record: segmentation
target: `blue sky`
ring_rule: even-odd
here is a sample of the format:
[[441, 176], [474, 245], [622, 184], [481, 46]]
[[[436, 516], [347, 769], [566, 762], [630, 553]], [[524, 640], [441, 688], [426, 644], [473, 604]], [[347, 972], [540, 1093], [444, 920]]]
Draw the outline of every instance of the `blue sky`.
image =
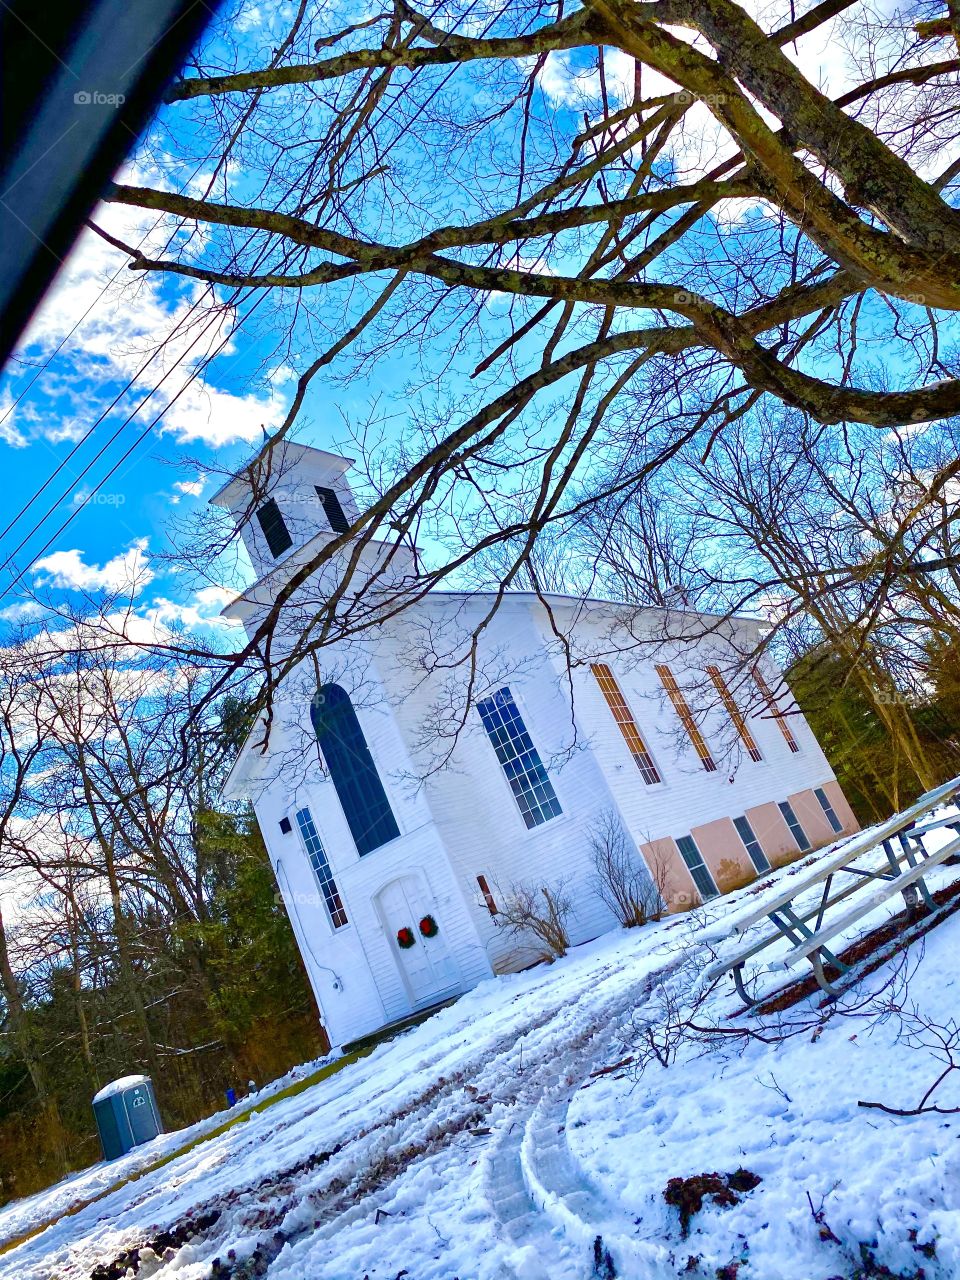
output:
[[[226, 593], [204, 592], [162, 559], [231, 469], [247, 459], [285, 416], [296, 372], [271, 352], [270, 298], [265, 298], [254, 319], [231, 334], [226, 326], [198, 325], [202, 287], [173, 276], [129, 273], [125, 256], [88, 229], [83, 231], [0, 380], [0, 458], [9, 498], [0, 515], [0, 618], [11, 619], [37, 611], [28, 594], [38, 590], [54, 602], [79, 603], [85, 593], [120, 589], [136, 570], [138, 606], [145, 612], [158, 602], [183, 606], [190, 620], [216, 615]], [[210, 169], [209, 141], [193, 132], [189, 118], [175, 108], [164, 108], [117, 180], [199, 194]], [[300, 439], [334, 450], [344, 439], [343, 417], [365, 412], [370, 396], [382, 393], [392, 374], [381, 364], [373, 389], [358, 379], [335, 399], [313, 395], [302, 418]], [[117, 238], [162, 256], [171, 224], [136, 209], [104, 204], [92, 216]], [[232, 11], [232, 34], [257, 48], [288, 23], [294, 8], [282, 2], [264, 11], [255, 3]], [[47, 484], [25, 513], [20, 511]]]
[[[20, 614], [28, 586], [68, 601], [82, 591], [111, 590], [128, 578], [132, 565], [145, 580], [138, 599], [145, 609], [158, 599], [193, 606], [192, 587], [156, 558], [173, 551], [172, 539], [222, 482], [224, 469], [233, 469], [256, 449], [263, 438], [261, 425], [272, 431], [282, 419], [292, 390], [293, 370], [271, 358], [264, 332], [241, 328], [207, 366], [205, 356], [218, 350], [226, 331], [190, 328], [196, 286], [164, 275], [139, 277], [133, 292], [123, 256], [90, 232], [84, 233], [31, 325], [18, 355], [0, 382], [0, 452], [9, 499], [0, 518], [0, 611], [7, 619]], [[381, 365], [372, 388], [359, 379], [335, 398], [314, 395], [301, 439], [335, 449], [345, 438], [341, 410], [352, 416], [365, 412], [370, 396], [382, 393], [391, 373]], [[95, 214], [98, 221], [134, 243], [153, 224], [140, 213], [110, 206]], [[170, 352], [149, 360], [160, 338], [174, 333]], [[221, 601], [207, 592], [200, 611], [213, 616]], [[47, 481], [47, 487], [18, 520], [19, 512]], [[13, 580], [32, 563], [20, 584]]]
[[[271, 346], [269, 297], [247, 330], [243, 328], [193, 383], [188, 381], [224, 336], [187, 327], [201, 287], [179, 278], [152, 274], [132, 278], [120, 252], [86, 231], [28, 332], [20, 354], [0, 383], [0, 456], [10, 497], [0, 524], [0, 615], [16, 616], [26, 585], [69, 600], [79, 591], [117, 588], [135, 567], [141, 578], [140, 602], [145, 610], [160, 600], [198, 617], [214, 617], [222, 599], [212, 590], [197, 598], [197, 587], [159, 558], [172, 552], [171, 537], [220, 485], [223, 475], [252, 453], [262, 440], [261, 424], [271, 431], [283, 419], [296, 373]], [[343, 416], [362, 420], [379, 396], [396, 429], [411, 409], [402, 393], [408, 371], [380, 360], [374, 370], [333, 391], [323, 383], [308, 398], [301, 439], [334, 450], [346, 440]], [[165, 110], [152, 144], [124, 177], [134, 182], [198, 192], [204, 179], [203, 140], [190, 135], [188, 118], [173, 108]], [[555, 113], [579, 120], [584, 95], [596, 98], [596, 67], [585, 53], [552, 56], [540, 75], [541, 88]], [[699, 103], [688, 114], [691, 128], [670, 154], [680, 180], [694, 179], [718, 143], [716, 123]], [[96, 218], [120, 239], [160, 253], [166, 239], [153, 217], [133, 209], [107, 205]], [[813, 78], [840, 87], [843, 59], [823, 31], [806, 41], [799, 61]], [[246, 10], [251, 42], [260, 46], [285, 19], [284, 5], [264, 14], [253, 4]], [[608, 87], [632, 86], [632, 62], [613, 52], [607, 58]], [[22, 519], [4, 528], [60, 465], [63, 469]], [[487, 333], [499, 328], [506, 311], [493, 301], [484, 316]], [[180, 326], [167, 351], [143, 366], [161, 339]], [[729, 208], [729, 228], [749, 212], [746, 207]], [[27, 570], [22, 585], [9, 588], [15, 571]], [[445, 386], [455, 396], [462, 381], [455, 376]], [[445, 363], [450, 352], [437, 346], [437, 364]], [[334, 329], [344, 316], [331, 314], [327, 321]], [[660, 88], [647, 76], [645, 92]], [[163, 172], [150, 166], [162, 155]]]

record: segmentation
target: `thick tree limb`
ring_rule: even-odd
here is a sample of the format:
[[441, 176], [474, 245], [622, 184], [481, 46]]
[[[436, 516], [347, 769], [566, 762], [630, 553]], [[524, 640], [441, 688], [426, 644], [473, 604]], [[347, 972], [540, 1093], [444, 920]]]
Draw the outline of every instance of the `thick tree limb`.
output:
[[399, 68], [413, 70], [426, 67], [455, 65], [481, 59], [504, 59], [521, 58], [549, 51], [573, 48], [591, 42], [592, 15], [583, 8], [561, 21], [547, 25], [529, 34], [512, 38], [479, 39], [448, 33], [442, 45], [391, 48], [387, 46], [350, 51], [318, 62], [284, 67], [273, 67], [218, 77], [185, 79], [171, 86], [164, 98], [168, 103], [253, 90], [339, 79], [356, 71]]
[[[781, 120], [788, 123], [794, 142], [805, 146], [842, 180], [848, 202], [869, 208], [909, 245], [939, 252], [960, 253], [960, 213], [945, 203], [934, 189], [874, 134], [811, 84], [743, 9], [731, 0], [672, 0], [671, 10], [677, 20], [700, 31], [716, 50], [721, 65]], [[617, 11], [621, 22], [631, 22], [631, 6], [621, 0]], [[618, 0], [591, 0], [598, 10]]]

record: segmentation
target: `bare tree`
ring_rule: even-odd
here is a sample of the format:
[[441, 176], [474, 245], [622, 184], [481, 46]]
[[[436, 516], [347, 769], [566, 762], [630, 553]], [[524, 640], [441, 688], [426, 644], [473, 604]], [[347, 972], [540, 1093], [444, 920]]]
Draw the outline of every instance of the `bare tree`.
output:
[[498, 913], [495, 918], [496, 925], [510, 935], [525, 939], [532, 936], [540, 945], [540, 958], [550, 960], [564, 956], [570, 945], [567, 922], [573, 909], [573, 904], [564, 881], [558, 881], [551, 885], [513, 884], [506, 890], [497, 888]]
[[[47, 745], [40, 727], [41, 715], [36, 694], [33, 664], [17, 643], [24, 638], [18, 633], [0, 655], [0, 860], [0, 873], [17, 880], [26, 862], [23, 824], [36, 810], [35, 777], [48, 761]], [[49, 1072], [44, 1061], [22, 977], [15, 964], [10, 930], [0, 913], [0, 994], [2, 998], [3, 1028], [16, 1055], [25, 1066], [61, 1170], [66, 1168], [56, 1100], [53, 1094]]]
[[598, 895], [624, 927], [640, 926], [660, 918], [665, 908], [666, 872], [666, 858], [655, 858], [653, 867], [648, 869], [625, 832], [622, 824], [613, 812], [604, 811], [590, 836], [593, 864], [595, 869], [594, 884]]
[[[236, 652], [217, 655], [224, 682], [243, 669], [261, 673], [267, 716], [278, 679], [344, 636], [361, 636], [485, 554], [499, 591], [538, 582], [545, 557], [536, 546], [628, 492], [638, 496], [685, 447], [704, 459], [754, 407], [788, 408], [841, 442], [848, 423], [887, 430], [941, 423], [960, 411], [960, 371], [948, 340], [950, 314], [960, 308], [960, 214], [955, 207], [958, 65], [950, 14], [930, 26], [928, 5], [882, 15], [850, 0], [825, 0], [802, 11], [777, 2], [755, 19], [734, 0], [593, 0], [577, 10], [501, 3], [478, 16], [465, 1], [432, 16], [399, 1], [334, 30], [329, 11], [299, 8], [284, 38], [212, 39], [169, 95], [160, 165], [172, 150], [213, 152], [209, 178], [199, 192], [118, 184], [109, 201], [166, 215], [167, 254], [153, 257], [103, 229], [133, 267], [202, 283], [209, 312], [247, 326], [262, 298], [269, 297], [270, 369], [282, 361], [300, 375], [279, 438], [287, 437], [316, 394], [394, 360], [405, 370], [409, 428], [384, 440], [387, 413], [349, 426], [367, 460], [365, 508], [350, 528], [288, 573]], [[941, 512], [950, 466], [888, 540], [881, 582], [887, 601], [908, 581], [916, 594], [957, 572], [956, 550], [930, 557], [908, 533]], [[846, 52], [846, 86], [832, 97], [821, 89], [805, 43], [815, 32]], [[281, 462], [274, 440], [248, 470], [253, 496], [239, 523], [249, 520]], [[193, 568], [202, 573], [234, 526], [193, 541]], [[433, 554], [411, 563], [408, 542], [418, 531], [429, 536]], [[386, 542], [370, 582], [371, 547]], [[683, 587], [672, 571], [659, 588]]]
[[[614, 520], [582, 527], [579, 535], [602, 564], [610, 588], [626, 598], [649, 598], [651, 556], [636, 555], [636, 544], [658, 523], [660, 533], [646, 542], [655, 551], [654, 579], [683, 581], [682, 596], [691, 606], [712, 611], [720, 622], [741, 611], [764, 611], [770, 622], [757, 647], [726, 654], [731, 696], [747, 713], [770, 714], [753, 674], [763, 651], [771, 648], [785, 666], [811, 650], [842, 657], [849, 680], [860, 687], [882, 723], [897, 761], [927, 790], [960, 764], [955, 747], [946, 741], [933, 759], [919, 739], [910, 706], [924, 698], [932, 645], [960, 635], [960, 596], [951, 563], [956, 551], [956, 509], [951, 500], [955, 455], [948, 439], [905, 439], [850, 429], [841, 440], [796, 418], [753, 415], [732, 426], [702, 460], [691, 449], [674, 459], [654, 486], [657, 521], [648, 519], [651, 490], [625, 497]], [[705, 674], [695, 699], [701, 706], [717, 701]], [[773, 690], [788, 716], [791, 700], [787, 689]], [[920, 576], [909, 569], [914, 562], [928, 565], [931, 572]]]

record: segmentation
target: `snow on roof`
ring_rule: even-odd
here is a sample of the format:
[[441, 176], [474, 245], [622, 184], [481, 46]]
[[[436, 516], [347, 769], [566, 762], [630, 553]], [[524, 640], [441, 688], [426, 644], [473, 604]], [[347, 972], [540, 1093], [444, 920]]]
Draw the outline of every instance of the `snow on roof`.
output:
[[125, 1092], [139, 1085], [149, 1082], [149, 1078], [141, 1074], [136, 1074], [119, 1078], [109, 1083], [99, 1090], [92, 1101], [96, 1103]]

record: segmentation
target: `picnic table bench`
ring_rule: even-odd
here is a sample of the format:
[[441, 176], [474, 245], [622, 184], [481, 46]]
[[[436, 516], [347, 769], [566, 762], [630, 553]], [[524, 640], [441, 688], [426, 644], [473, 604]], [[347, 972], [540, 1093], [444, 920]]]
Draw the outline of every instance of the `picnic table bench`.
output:
[[[708, 967], [703, 976], [710, 981], [731, 972], [739, 995], [750, 1008], [757, 1004], [746, 988], [743, 973], [745, 964], [784, 938], [792, 945], [786, 954], [767, 963], [767, 970], [788, 970], [804, 958], [810, 962], [818, 985], [832, 997], [838, 993], [823, 967], [829, 965], [842, 975], [850, 970], [827, 945], [899, 892], [910, 909], [922, 904], [931, 912], [938, 909], [923, 879], [927, 873], [960, 850], [960, 814], [932, 816], [933, 811], [960, 796], [960, 776], [925, 794], [907, 809], [875, 827], [854, 836], [820, 858], [807, 875], [791, 876], [790, 884], [752, 910], [729, 921], [714, 938], [742, 936], [766, 920], [774, 926], [756, 940]], [[957, 834], [940, 849], [929, 853], [922, 842], [924, 834], [947, 827]], [[798, 900], [818, 887], [820, 891], [802, 905]], [[842, 912], [835, 908], [852, 899]]]

